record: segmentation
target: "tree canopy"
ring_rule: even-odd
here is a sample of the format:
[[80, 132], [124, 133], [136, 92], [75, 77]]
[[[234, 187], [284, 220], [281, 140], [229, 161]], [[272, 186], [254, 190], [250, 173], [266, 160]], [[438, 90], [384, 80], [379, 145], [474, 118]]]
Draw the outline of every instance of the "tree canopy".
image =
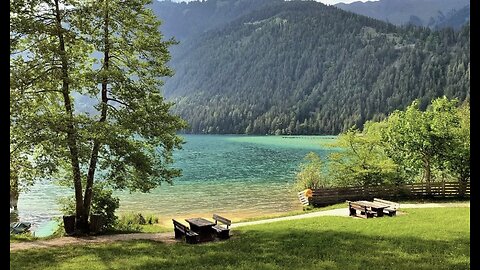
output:
[[[386, 121], [386, 128], [382, 134], [383, 139], [386, 143], [386, 150], [389, 156], [393, 158], [397, 163], [415, 172], [421, 172], [423, 180], [427, 183], [432, 182], [432, 171], [435, 169], [441, 171], [448, 170], [448, 164], [458, 159], [466, 159], [470, 154], [460, 142], [467, 137], [462, 136], [460, 130], [470, 129], [466, 127], [467, 115], [461, 111], [465, 108], [457, 108], [458, 100], [450, 100], [445, 97], [435, 99], [425, 111], [420, 111], [418, 101], [413, 102], [405, 111], [396, 111], [391, 114]], [[469, 170], [469, 164], [462, 165]]]
[[[329, 183], [334, 186], [371, 186], [387, 184], [400, 184], [416, 182], [426, 182], [428, 189], [430, 183], [435, 181], [456, 180], [463, 183], [470, 180], [470, 109], [468, 101], [459, 105], [458, 100], [443, 97], [432, 100], [425, 110], [420, 110], [418, 100], [414, 102], [404, 110], [397, 110], [380, 122], [368, 121], [362, 130], [353, 127], [338, 136], [338, 140], [333, 146], [340, 147], [340, 151], [332, 153], [328, 156], [324, 171], [320, 171], [320, 158], [308, 171], [322, 172], [318, 175], [311, 174], [313, 178], [308, 181], [314, 183], [319, 180]], [[299, 168], [304, 170], [305, 164]]]
[[[186, 127], [185, 121], [168, 112], [173, 104], [164, 101], [159, 89], [162, 84], [161, 78], [172, 75], [172, 71], [166, 64], [170, 58], [168, 48], [174, 41], [163, 41], [159, 28], [160, 23], [146, 6], [151, 1], [143, 0], [126, 1], [118, 0], [88, 1], [61, 0], [11, 1], [11, 43], [16, 44], [11, 54], [11, 111], [12, 141], [21, 141], [26, 146], [21, 156], [29, 156], [33, 164], [44, 164], [48, 178], [61, 179], [75, 189], [76, 221], [77, 231], [86, 232], [95, 180], [114, 188], [146, 192], [156, 187], [163, 181], [169, 182], [181, 172], [168, 166], [172, 161], [172, 150], [181, 147], [182, 139], [175, 134], [178, 130]], [[75, 109], [74, 94], [92, 99], [94, 109], [84, 112]], [[25, 137], [21, 131], [30, 131], [31, 136]]]

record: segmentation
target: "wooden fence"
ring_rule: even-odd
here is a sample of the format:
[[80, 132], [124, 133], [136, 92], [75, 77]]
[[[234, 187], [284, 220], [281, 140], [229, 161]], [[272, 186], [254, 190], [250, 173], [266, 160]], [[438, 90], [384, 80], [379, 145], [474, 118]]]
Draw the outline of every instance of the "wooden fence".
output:
[[427, 192], [427, 187], [426, 183], [419, 183], [396, 186], [394, 185], [372, 186], [360, 187], [362, 186], [349, 187], [313, 189], [312, 197], [309, 198], [309, 204], [316, 206], [323, 206], [343, 202], [347, 200], [373, 200], [373, 198], [392, 199], [414, 199], [430, 197], [431, 198], [470, 198], [470, 182], [463, 183], [457, 182], [436, 182], [434, 183], [430, 183], [430, 193]]

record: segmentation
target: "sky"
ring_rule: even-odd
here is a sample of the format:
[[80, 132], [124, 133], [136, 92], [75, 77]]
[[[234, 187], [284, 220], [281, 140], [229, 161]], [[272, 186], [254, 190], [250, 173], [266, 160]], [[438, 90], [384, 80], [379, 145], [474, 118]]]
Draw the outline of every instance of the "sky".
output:
[[[363, 2], [372, 1], [378, 1], [376, 0], [315, 0], [315, 1], [325, 3], [323, 4], [332, 5], [342, 2], [343, 3], [349, 3], [359, 1]], [[193, 1], [195, 0], [171, 0], [174, 2], [186, 2]]]

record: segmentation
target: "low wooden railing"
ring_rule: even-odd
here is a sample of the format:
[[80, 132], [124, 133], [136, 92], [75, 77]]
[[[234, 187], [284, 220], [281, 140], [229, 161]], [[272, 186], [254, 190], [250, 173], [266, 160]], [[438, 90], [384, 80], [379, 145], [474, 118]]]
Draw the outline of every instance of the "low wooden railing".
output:
[[347, 187], [331, 188], [313, 189], [312, 197], [309, 198], [309, 204], [316, 206], [323, 206], [347, 201], [348, 200], [352, 201], [357, 200], [373, 200], [374, 197], [386, 199], [401, 199], [430, 197], [431, 198], [470, 198], [470, 182], [463, 183], [457, 182], [435, 182], [430, 184], [430, 193], [427, 193], [427, 187], [426, 183], [418, 183], [395, 186], [397, 185], [368, 186], [362, 187], [363, 186]]

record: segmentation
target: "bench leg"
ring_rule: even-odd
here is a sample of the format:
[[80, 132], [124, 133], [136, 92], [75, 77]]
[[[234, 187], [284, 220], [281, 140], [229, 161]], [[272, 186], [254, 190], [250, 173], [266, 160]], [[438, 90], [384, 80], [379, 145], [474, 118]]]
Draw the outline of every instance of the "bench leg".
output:
[[353, 208], [349, 208], [349, 216], [355, 216], [356, 214], [356, 210]]
[[231, 236], [229, 236], [229, 231], [223, 231], [219, 233], [218, 232], [218, 237], [221, 239], [227, 239]]
[[186, 243], [193, 244], [195, 244], [199, 242], [198, 239], [198, 238], [199, 237], [195, 236], [186, 235]]
[[175, 239], [182, 239], [183, 235], [183, 233], [175, 229], [174, 231], [175, 235]]

